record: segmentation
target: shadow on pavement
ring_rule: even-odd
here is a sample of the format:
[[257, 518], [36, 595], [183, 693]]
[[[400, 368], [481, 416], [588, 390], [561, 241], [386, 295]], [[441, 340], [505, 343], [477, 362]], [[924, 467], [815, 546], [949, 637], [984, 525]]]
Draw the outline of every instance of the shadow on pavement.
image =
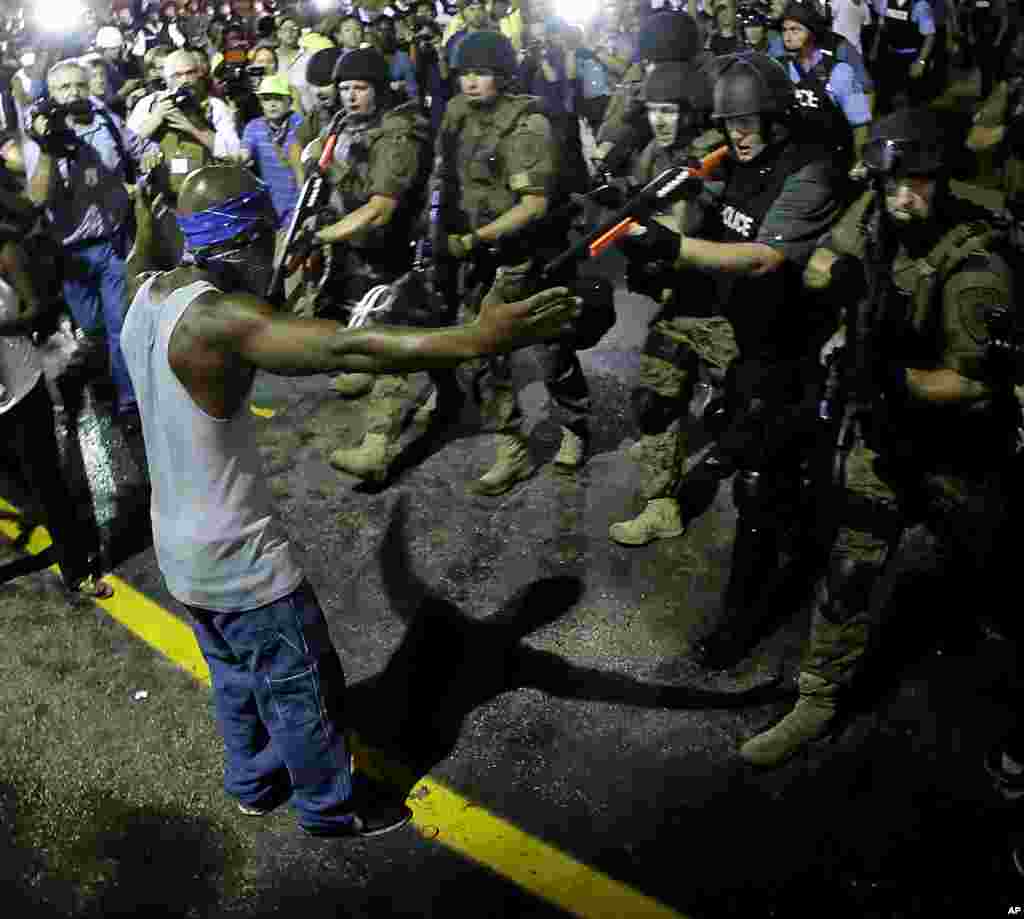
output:
[[559, 656], [522, 645], [522, 638], [562, 617], [580, 598], [583, 584], [575, 577], [542, 578], [517, 592], [499, 611], [480, 621], [469, 617], [450, 601], [419, 581], [411, 567], [403, 535], [407, 514], [405, 499], [398, 502], [381, 547], [382, 580], [392, 608], [408, 626], [403, 641], [380, 674], [351, 688], [348, 698], [352, 721], [363, 740], [391, 752], [420, 776], [452, 752], [465, 717], [476, 708], [504, 692], [529, 687], [559, 697], [665, 709], [725, 709], [768, 704], [788, 696], [774, 683], [735, 693], [710, 691], [688, 686], [645, 684], [618, 673], [573, 665]]
[[95, 796], [91, 801], [77, 802], [93, 818], [89, 821], [70, 821], [62, 833], [71, 839], [70, 859], [57, 866], [49, 863], [45, 848], [29, 847], [18, 838], [18, 829], [34, 822], [16, 788], [7, 782], [0, 782], [0, 892], [4, 897], [6, 915], [41, 919], [58, 916], [109, 917], [146, 916], [155, 919], [207, 915], [220, 898], [221, 881], [228, 869], [229, 856], [221, 829], [204, 819], [175, 812], [137, 806], [118, 799]]

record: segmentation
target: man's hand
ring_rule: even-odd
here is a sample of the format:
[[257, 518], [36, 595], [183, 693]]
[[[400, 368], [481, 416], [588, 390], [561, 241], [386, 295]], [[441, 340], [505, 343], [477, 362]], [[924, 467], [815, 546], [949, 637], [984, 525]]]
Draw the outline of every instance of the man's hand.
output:
[[190, 121], [180, 109], [172, 105], [166, 114], [164, 119], [169, 126], [184, 133], [197, 137], [200, 133], [200, 129]]
[[164, 122], [172, 112], [178, 111], [171, 97], [166, 96], [157, 100], [150, 110], [150, 116], [158, 116], [160, 124]]
[[142, 174], [147, 174], [160, 165], [164, 158], [162, 150], [156, 148], [145, 151], [141, 159], [140, 170]]
[[572, 322], [581, 315], [582, 299], [571, 296], [567, 288], [561, 287], [543, 291], [525, 300], [511, 303], [483, 303], [476, 323], [483, 334], [486, 348], [485, 353], [504, 353], [532, 344], [557, 338], [572, 331]]

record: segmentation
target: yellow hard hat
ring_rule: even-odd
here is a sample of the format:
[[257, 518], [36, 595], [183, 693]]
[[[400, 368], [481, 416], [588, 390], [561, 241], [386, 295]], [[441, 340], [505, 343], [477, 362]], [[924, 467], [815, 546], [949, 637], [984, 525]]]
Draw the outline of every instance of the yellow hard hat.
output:
[[263, 77], [256, 92], [257, 95], [273, 95], [291, 97], [291, 92], [289, 83], [286, 77], [280, 74], [274, 74]]

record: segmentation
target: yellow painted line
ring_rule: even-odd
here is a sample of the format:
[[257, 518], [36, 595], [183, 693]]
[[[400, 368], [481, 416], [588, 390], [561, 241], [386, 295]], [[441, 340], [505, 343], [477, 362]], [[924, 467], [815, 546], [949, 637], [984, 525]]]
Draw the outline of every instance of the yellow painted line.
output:
[[[583, 919], [687, 919], [683, 914], [575, 859], [556, 848], [532, 836], [430, 777], [423, 778], [413, 786], [414, 774], [404, 766], [385, 760], [378, 752], [352, 738], [359, 767], [404, 787], [414, 786], [408, 797], [414, 824], [424, 838], [431, 839], [488, 868], [525, 890]], [[112, 574], [104, 577], [115, 589], [112, 598], [94, 601], [127, 629], [209, 687], [209, 671], [190, 626]], [[33, 535], [29, 550], [35, 553], [50, 545], [49, 535], [40, 527]], [[0, 532], [13, 539], [19, 530], [14, 523], [0, 519]], [[17, 512], [15, 508], [0, 498], [0, 509]]]
[[271, 408], [258, 406], [254, 403], [250, 403], [250, 410], [252, 414], [258, 417], [266, 419], [272, 417], [276, 414], [276, 410]]

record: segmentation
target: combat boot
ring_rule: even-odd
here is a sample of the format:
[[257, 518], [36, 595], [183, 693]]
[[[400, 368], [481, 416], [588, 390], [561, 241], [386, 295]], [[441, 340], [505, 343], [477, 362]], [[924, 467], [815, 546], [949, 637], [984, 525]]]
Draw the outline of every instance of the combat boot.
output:
[[380, 483], [386, 479], [389, 467], [398, 452], [396, 443], [386, 435], [372, 432], [366, 434], [361, 444], [354, 448], [340, 448], [330, 453], [329, 462], [334, 468], [365, 480]]
[[836, 717], [837, 709], [836, 699], [841, 686], [814, 674], [801, 672], [798, 681], [800, 696], [792, 711], [773, 727], [753, 737], [742, 745], [739, 752], [742, 759], [756, 766], [771, 768], [781, 765], [812, 742], [828, 734]]
[[581, 434], [574, 431], [566, 426], [562, 426], [562, 438], [559, 450], [553, 460], [553, 466], [555, 471], [565, 474], [572, 474], [581, 468], [586, 462], [588, 450], [588, 438], [585, 431]]
[[613, 524], [609, 527], [609, 535], [612, 540], [622, 545], [631, 546], [640, 546], [655, 540], [680, 536], [685, 530], [678, 501], [673, 497], [651, 499], [640, 514], [635, 519]]
[[469, 487], [472, 492], [479, 495], [496, 496], [506, 492], [519, 482], [528, 478], [536, 471], [529, 457], [527, 442], [521, 434], [499, 434], [496, 460], [491, 469]]
[[367, 373], [341, 373], [334, 378], [331, 385], [334, 390], [341, 395], [350, 398], [358, 397], [370, 392], [374, 384], [374, 375]]

